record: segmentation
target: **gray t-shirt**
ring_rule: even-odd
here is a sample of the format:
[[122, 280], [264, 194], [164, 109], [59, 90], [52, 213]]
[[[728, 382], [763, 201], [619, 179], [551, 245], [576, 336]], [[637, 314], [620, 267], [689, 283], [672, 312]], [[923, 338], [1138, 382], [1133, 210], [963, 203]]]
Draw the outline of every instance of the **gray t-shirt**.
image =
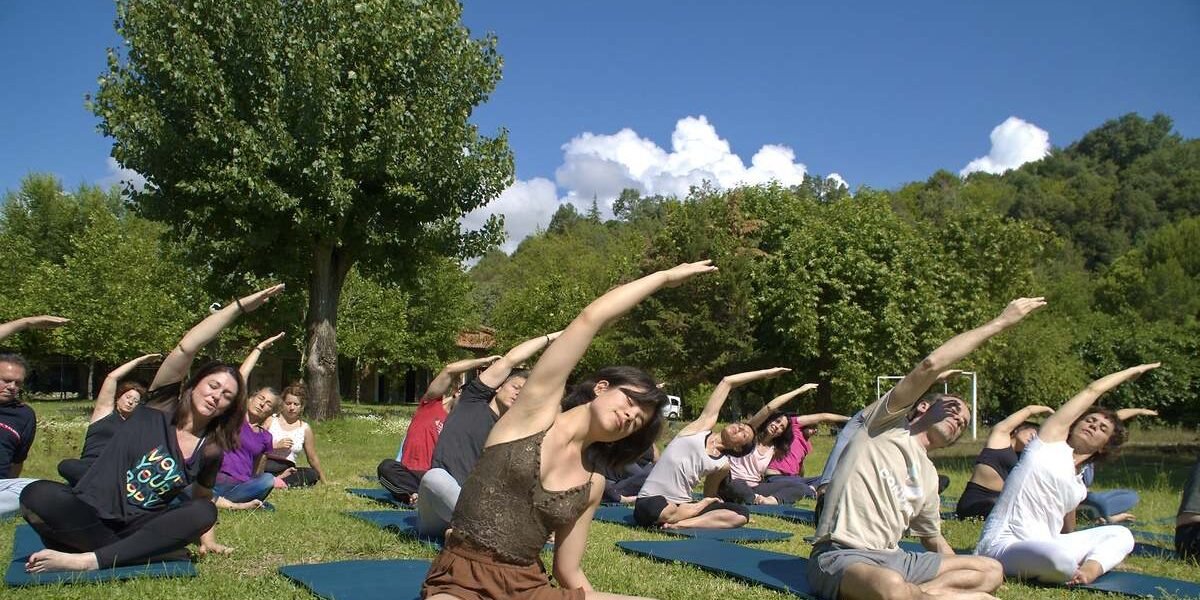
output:
[[940, 535], [940, 521], [937, 473], [924, 448], [909, 432], [906, 417], [907, 409], [890, 413], [887, 407], [891, 392], [863, 411], [864, 423], [847, 446], [834, 472], [816, 534], [817, 543], [831, 541], [850, 548], [877, 550], [895, 550], [906, 529], [919, 537], [926, 538]]
[[710, 431], [701, 431], [688, 435], [681, 435], [674, 438], [668, 445], [651, 471], [638, 494], [639, 498], [662, 496], [673, 504], [692, 502], [691, 489], [708, 475], [728, 465], [728, 459], [724, 456], [714, 459], [707, 452], [705, 443]]

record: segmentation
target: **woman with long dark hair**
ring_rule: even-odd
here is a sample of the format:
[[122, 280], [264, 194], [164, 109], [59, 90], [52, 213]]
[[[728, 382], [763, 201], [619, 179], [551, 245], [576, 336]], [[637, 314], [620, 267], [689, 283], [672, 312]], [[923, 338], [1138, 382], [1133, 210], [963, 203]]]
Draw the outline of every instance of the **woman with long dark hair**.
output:
[[[245, 415], [246, 386], [236, 366], [217, 362], [206, 364], [184, 382], [196, 354], [242, 313], [255, 310], [284, 289], [281, 284], [244, 297], [207, 317], [187, 333], [161, 364], [151, 385], [148, 402], [135, 409], [74, 488], [53, 481], [37, 481], [24, 488], [21, 497], [22, 514], [39, 535], [47, 548], [31, 555], [26, 564], [27, 572], [82, 571], [144, 563], [150, 560], [179, 557], [189, 543], [199, 540], [199, 553], [232, 551], [215, 540], [216, 509], [212, 501], [212, 488], [221, 463], [221, 453], [234, 447]], [[191, 498], [180, 495], [190, 484]]]
[[[599, 330], [659, 289], [680, 284], [698, 274], [715, 271], [708, 260], [661, 271], [609, 291], [584, 309], [539, 358], [514, 404], [491, 429], [480, 458], [468, 478], [457, 503], [444, 549], [433, 563], [422, 588], [422, 597], [443, 600], [478, 598], [552, 599], [564, 598], [600, 600], [624, 597], [594, 591], [581, 566], [591, 519], [602, 497], [604, 478], [598, 471], [632, 462], [654, 442], [662, 427], [660, 410], [667, 398], [650, 375], [632, 367], [601, 368], [583, 389], [574, 390], [580, 403], [564, 411], [562, 406], [567, 379]], [[552, 587], [538, 556], [550, 533], [555, 535], [553, 574], [560, 588]]]
[[766, 481], [767, 468], [775, 458], [788, 455], [794, 439], [793, 419], [779, 411], [786, 402], [799, 395], [817, 389], [817, 384], [807, 384], [773, 399], [751, 418], [750, 422], [757, 423], [754, 449], [748, 455], [729, 458], [729, 476], [722, 481], [717, 494], [722, 500], [744, 504], [791, 504], [800, 498], [815, 495], [814, 488], [795, 477], [778, 477], [771, 481]]

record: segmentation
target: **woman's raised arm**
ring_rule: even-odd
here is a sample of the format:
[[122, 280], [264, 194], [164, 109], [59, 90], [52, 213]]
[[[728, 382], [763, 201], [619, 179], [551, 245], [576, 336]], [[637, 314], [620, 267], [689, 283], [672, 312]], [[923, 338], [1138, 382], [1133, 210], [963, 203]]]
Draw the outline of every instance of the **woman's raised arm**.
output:
[[1039, 430], [1038, 437], [1045, 443], [1059, 442], [1067, 439], [1071, 425], [1093, 405], [1099, 397], [1121, 384], [1131, 380], [1161, 365], [1160, 362], [1141, 365], [1110, 374], [1091, 383], [1063, 405], [1046, 420]]
[[115, 410], [116, 392], [120, 380], [125, 377], [139, 365], [161, 358], [161, 354], [156, 353], [144, 355], [127, 362], [113, 370], [108, 374], [100, 387], [94, 407], [90, 422], [95, 422], [111, 414]]

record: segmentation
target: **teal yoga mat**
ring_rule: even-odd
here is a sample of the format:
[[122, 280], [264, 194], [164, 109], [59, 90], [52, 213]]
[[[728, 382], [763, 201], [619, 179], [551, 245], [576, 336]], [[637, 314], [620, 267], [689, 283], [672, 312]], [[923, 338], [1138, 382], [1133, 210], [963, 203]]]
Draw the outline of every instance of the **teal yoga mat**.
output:
[[401, 502], [395, 499], [388, 490], [381, 488], [346, 488], [347, 493], [399, 508], [412, 508], [412, 506]]
[[197, 573], [195, 567], [190, 561], [178, 561], [156, 562], [143, 565], [121, 567], [84, 572], [58, 572], [35, 574], [30, 574], [25, 571], [25, 563], [30, 555], [44, 548], [42, 541], [35, 531], [27, 525], [20, 525], [15, 530], [12, 558], [5, 575], [5, 583], [9, 586], [31, 586], [51, 584], [63, 584], [120, 580], [145, 577], [194, 577]]
[[380, 511], [357, 511], [345, 513], [350, 516], [370, 523], [378, 527], [392, 531], [400, 535], [438, 548], [442, 547], [444, 541], [441, 536], [420, 536], [417, 531], [417, 521], [418, 517], [416, 511], [408, 510], [384, 510]]
[[771, 589], [807, 598], [815, 598], [815, 594], [806, 579], [807, 559], [781, 553], [761, 550], [745, 546], [712, 540], [698, 539], [665, 541], [618, 541], [617, 546], [627, 552], [665, 562], [677, 562], [691, 565], [712, 573], [728, 576], [742, 581], [767, 587]]
[[677, 536], [698, 539], [751, 542], [760, 542], [784, 540], [793, 537], [791, 533], [780, 532], [746, 527], [727, 529], [707, 529], [693, 528], [677, 529], [643, 528], [636, 523], [633, 516], [633, 509], [622, 506], [602, 506], [597, 509], [594, 518], [598, 521], [622, 525]]
[[430, 560], [354, 560], [339, 562], [282, 566], [278, 570], [280, 574], [312, 592], [316, 596], [329, 600], [419, 600], [420, 589], [430, 565]]

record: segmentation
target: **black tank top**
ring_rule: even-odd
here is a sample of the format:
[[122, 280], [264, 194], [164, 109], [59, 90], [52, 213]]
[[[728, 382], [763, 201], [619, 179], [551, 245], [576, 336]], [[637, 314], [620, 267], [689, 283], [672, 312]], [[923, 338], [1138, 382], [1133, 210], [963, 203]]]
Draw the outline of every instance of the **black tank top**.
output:
[[1019, 455], [1010, 447], [1001, 449], [984, 448], [980, 453], [976, 459], [975, 464], [980, 464], [988, 466], [994, 469], [999, 475], [1002, 480], [1006, 480], [1010, 472], [1016, 465], [1019, 459]]

